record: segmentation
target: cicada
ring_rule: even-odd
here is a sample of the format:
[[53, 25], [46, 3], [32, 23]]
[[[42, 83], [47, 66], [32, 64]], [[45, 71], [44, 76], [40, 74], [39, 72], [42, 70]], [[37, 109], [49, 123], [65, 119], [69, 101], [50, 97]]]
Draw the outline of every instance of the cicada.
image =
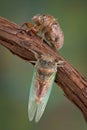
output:
[[63, 46], [64, 40], [64, 36], [62, 31], [60, 27], [58, 22], [57, 21], [53, 16], [49, 15], [37, 15], [33, 17], [32, 20], [34, 21], [34, 25], [30, 24], [32, 23], [26, 22], [22, 25], [26, 25], [29, 29], [29, 30], [33, 30], [31, 31], [35, 33], [35, 34], [40, 33], [43, 41], [43, 39], [46, 39], [48, 43], [48, 45], [49, 45], [56, 50], [58, 50]]
[[32, 121], [35, 116], [35, 122], [38, 122], [43, 114], [44, 111], [48, 101], [51, 91], [52, 87], [55, 77], [57, 70], [57, 66], [59, 65], [60, 67], [61, 62], [56, 59], [52, 56], [47, 54], [43, 55], [42, 54], [38, 60], [37, 60], [34, 70], [34, 72], [31, 85], [29, 99], [28, 108], [28, 112], [29, 120]]

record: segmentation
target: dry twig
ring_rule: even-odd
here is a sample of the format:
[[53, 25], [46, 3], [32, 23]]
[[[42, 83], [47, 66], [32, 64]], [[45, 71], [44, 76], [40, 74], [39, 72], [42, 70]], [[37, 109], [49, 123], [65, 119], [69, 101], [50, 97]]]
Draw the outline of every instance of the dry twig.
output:
[[22, 58], [23, 59], [28, 61], [35, 60], [34, 54], [30, 51], [30, 49], [37, 52], [37, 53], [41, 54], [48, 53], [55, 56], [57, 58], [64, 61], [64, 63], [65, 63], [63, 67], [58, 68], [57, 74], [55, 82], [61, 87], [68, 99], [74, 103], [82, 112], [87, 122], [87, 82], [81, 74], [73, 67], [61, 56], [52, 49], [46, 44], [46, 42], [41, 43], [41, 41], [40, 37], [32, 34], [31, 32], [28, 34], [24, 32], [19, 31], [19, 34], [18, 31], [20, 28], [21, 27], [16, 24], [11, 22], [3, 18], [0, 18], [0, 44], [4, 46], [9, 49], [12, 53]]

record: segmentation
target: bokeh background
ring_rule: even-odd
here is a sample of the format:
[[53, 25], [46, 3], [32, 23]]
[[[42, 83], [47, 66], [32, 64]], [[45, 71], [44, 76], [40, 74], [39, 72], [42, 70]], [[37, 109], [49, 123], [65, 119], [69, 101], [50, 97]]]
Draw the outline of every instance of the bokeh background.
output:
[[[31, 122], [28, 121], [27, 109], [28, 103], [29, 90], [33, 72], [33, 66], [27, 62], [14, 55], [5, 48], [4, 47], [0, 45], [0, 130], [43, 130], [47, 129], [52, 130], [87, 130], [87, 125], [83, 118], [82, 114], [77, 107], [68, 100], [64, 95], [63, 91], [55, 84], [54, 84], [52, 92], [44, 114], [39, 123]], [[29, 21], [32, 22], [31, 20], [32, 16], [36, 15], [37, 14], [50, 14], [57, 18], [64, 33], [65, 39], [64, 45], [62, 49], [60, 51], [61, 55], [67, 59], [70, 63], [81, 72], [86, 79], [87, 75], [87, 0], [33, 0], [0, 0], [0, 16], [4, 17], [20, 25], [22, 25], [25, 21]]]

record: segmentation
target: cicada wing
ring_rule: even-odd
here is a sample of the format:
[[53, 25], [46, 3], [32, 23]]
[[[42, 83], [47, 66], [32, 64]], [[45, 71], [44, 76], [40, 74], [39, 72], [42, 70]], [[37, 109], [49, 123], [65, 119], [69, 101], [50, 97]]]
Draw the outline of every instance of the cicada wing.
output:
[[29, 100], [28, 109], [28, 116], [30, 121], [32, 121], [34, 117], [36, 110], [37, 106], [35, 101], [33, 100]]
[[36, 66], [34, 69], [34, 72], [31, 84], [30, 91], [29, 99], [28, 106], [28, 116], [30, 121], [32, 121], [34, 117], [37, 107], [36, 101], [35, 100], [36, 94], [35, 89], [36, 75]]
[[49, 87], [46, 93], [43, 97], [42, 100], [37, 106], [36, 114], [35, 121], [38, 122], [43, 114], [43, 113], [45, 109], [50, 95], [52, 88], [53, 83], [55, 76], [56, 73], [54, 72], [52, 76], [50, 77], [49, 82], [45, 85], [48, 87]]

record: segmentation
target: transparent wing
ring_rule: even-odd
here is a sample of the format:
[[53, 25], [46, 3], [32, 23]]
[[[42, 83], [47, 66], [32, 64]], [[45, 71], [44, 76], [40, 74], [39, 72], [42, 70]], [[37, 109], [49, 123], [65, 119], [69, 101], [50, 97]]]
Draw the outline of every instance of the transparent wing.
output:
[[[42, 101], [41, 102], [37, 104], [36, 99], [36, 95], [35, 86], [38, 86], [39, 84], [37, 80], [36, 81], [37, 71], [35, 66], [34, 71], [34, 72], [31, 85], [29, 98], [28, 107], [28, 116], [30, 121], [32, 121], [34, 117], [35, 116], [35, 120], [37, 123], [40, 119], [45, 109], [47, 102], [49, 98], [49, 97], [52, 87], [56, 72], [52, 73], [54, 74], [50, 76], [52, 77], [50, 77], [48, 82], [47, 83], [45, 87], [47, 86], [48, 90], [47, 90], [45, 95], [42, 97]], [[36, 114], [36, 117], [35, 115]]]
[[55, 76], [56, 73], [54, 72], [52, 76], [50, 77], [49, 82], [45, 85], [48, 87], [49, 85], [49, 87], [46, 93], [43, 97], [41, 102], [37, 105], [36, 115], [35, 120], [37, 123], [39, 121], [44, 111], [48, 101], [51, 91], [53, 83]]
[[28, 106], [28, 116], [30, 121], [32, 121], [34, 117], [37, 107], [37, 105], [35, 99], [36, 95], [35, 88], [35, 84], [36, 80], [35, 82], [36, 76], [36, 66], [34, 69], [34, 72], [31, 84], [30, 92]]

